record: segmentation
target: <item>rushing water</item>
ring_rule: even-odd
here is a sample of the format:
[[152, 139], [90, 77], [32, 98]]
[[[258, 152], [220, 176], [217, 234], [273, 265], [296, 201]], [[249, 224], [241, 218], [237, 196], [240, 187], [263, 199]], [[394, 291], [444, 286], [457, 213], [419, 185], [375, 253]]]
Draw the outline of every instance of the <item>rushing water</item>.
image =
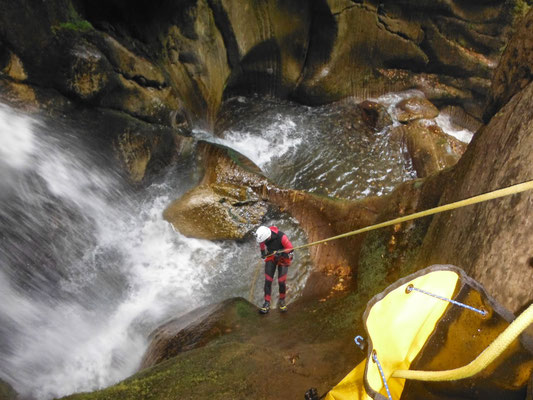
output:
[[[172, 167], [141, 194], [133, 191], [113, 172], [100, 152], [80, 140], [80, 134], [65, 128], [50, 127], [44, 122], [21, 115], [4, 106], [0, 105], [0, 309], [0, 378], [12, 384], [17, 391], [28, 398], [45, 399], [109, 386], [135, 372], [147, 344], [147, 335], [166, 319], [183, 314], [199, 306], [237, 296], [248, 298], [253, 276], [261, 265], [256, 244], [249, 238], [241, 242], [215, 242], [185, 238], [161, 217], [163, 209], [197, 182], [194, 163], [185, 161]], [[268, 176], [280, 185], [348, 198], [387, 193], [397, 184], [415, 176], [399, 144], [391, 142], [388, 128], [368, 136], [354, 130], [345, 114], [348, 103], [314, 108], [265, 100], [237, 98], [236, 118], [219, 138], [207, 132], [196, 132], [197, 136], [233, 147], [258, 164]], [[299, 251], [288, 276], [290, 300], [294, 300], [305, 284], [310, 265], [308, 255]], [[279, 212], [273, 212], [264, 224], [277, 224], [297, 245], [305, 243], [305, 236], [293, 219]], [[259, 304], [262, 296], [262, 279], [258, 280], [251, 300]], [[403, 95], [393, 95], [377, 99], [391, 108]]]

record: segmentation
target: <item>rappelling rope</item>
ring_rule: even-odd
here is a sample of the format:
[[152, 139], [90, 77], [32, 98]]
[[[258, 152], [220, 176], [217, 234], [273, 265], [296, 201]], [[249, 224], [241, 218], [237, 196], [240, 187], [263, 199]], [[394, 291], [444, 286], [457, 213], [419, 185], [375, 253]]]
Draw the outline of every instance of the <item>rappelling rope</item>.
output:
[[263, 263], [262, 260], [258, 262], [260, 263], [256, 269], [253, 280], [253, 283], [250, 289], [249, 296], [249, 301], [252, 302], [253, 300], [253, 295], [255, 291], [256, 282]]
[[356, 230], [321, 240], [288, 249], [284, 249], [277, 252], [285, 252], [293, 250], [297, 250], [313, 246], [335, 240], [351, 236], [389, 226], [435, 214], [491, 200], [519, 193], [533, 189], [533, 180], [518, 184], [486, 193], [463, 200], [412, 214], [407, 216], [401, 217], [381, 223], [369, 226]]
[[533, 303], [501, 333], [478, 357], [468, 364], [462, 367], [450, 370], [440, 371], [401, 370], [393, 371], [392, 378], [399, 378], [426, 381], [447, 381], [463, 379], [473, 376], [484, 369], [491, 363], [533, 322]]

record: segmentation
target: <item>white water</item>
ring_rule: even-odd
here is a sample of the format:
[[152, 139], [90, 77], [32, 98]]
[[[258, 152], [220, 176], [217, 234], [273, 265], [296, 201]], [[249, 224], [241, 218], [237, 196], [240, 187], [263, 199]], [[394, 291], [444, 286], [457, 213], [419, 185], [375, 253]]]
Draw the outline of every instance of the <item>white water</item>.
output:
[[[3, 190], [0, 202], [0, 378], [7, 381], [23, 396], [44, 400], [82, 391], [90, 391], [111, 385], [135, 372], [146, 347], [149, 333], [168, 318], [181, 315], [199, 306], [237, 296], [246, 297], [258, 258], [256, 244], [251, 240], [241, 243], [220, 243], [186, 238], [173, 230], [172, 226], [162, 219], [162, 210], [194, 183], [184, 181], [180, 171], [171, 171], [168, 179], [150, 187], [141, 195], [132, 193], [96, 159], [99, 155], [81, 146], [76, 134], [53, 132], [44, 124], [0, 106], [0, 139], [3, 162], [0, 166]], [[294, 294], [301, 290], [305, 278], [306, 268], [295, 268], [292, 274]], [[254, 299], [259, 302], [262, 284], [258, 284]], [[296, 233], [290, 220], [283, 229]]]

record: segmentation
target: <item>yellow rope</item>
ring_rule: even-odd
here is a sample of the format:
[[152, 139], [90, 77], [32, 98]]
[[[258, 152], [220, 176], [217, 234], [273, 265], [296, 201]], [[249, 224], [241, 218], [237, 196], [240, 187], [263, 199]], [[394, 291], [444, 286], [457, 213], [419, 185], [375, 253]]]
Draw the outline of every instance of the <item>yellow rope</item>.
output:
[[[335, 240], [355, 235], [384, 227], [390, 226], [431, 215], [479, 203], [486, 201], [503, 197], [533, 189], [533, 180], [522, 183], [476, 196], [463, 200], [423, 211], [370, 226], [321, 240], [288, 249], [278, 250], [266, 256], [268, 257], [280, 252], [285, 252], [293, 250], [298, 250]], [[258, 272], [256, 272], [249, 297], [252, 302], [252, 290], [254, 290], [256, 281], [258, 276]]]
[[290, 249], [283, 249], [284, 252], [292, 250], [297, 250], [312, 246], [347, 237], [389, 226], [435, 214], [479, 203], [486, 201], [503, 197], [533, 189], [533, 180], [522, 183], [476, 196], [463, 200], [412, 214], [407, 216], [401, 217], [381, 223], [373, 225], [346, 233], [310, 243]]
[[442, 371], [399, 370], [393, 372], [392, 377], [397, 378], [409, 379], [427, 381], [446, 381], [464, 379], [472, 376], [483, 370], [491, 363], [533, 322], [533, 303], [517, 318], [474, 360], [470, 363], [462, 367], [450, 370]]

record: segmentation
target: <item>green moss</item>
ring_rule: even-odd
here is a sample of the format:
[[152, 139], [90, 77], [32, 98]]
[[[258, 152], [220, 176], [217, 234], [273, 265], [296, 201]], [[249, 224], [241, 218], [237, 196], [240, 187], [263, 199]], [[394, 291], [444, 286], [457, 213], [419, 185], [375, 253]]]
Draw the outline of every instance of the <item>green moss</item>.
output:
[[[147, 400], [154, 399], [163, 400], [212, 398], [212, 399], [235, 398], [244, 398], [248, 389], [245, 377], [249, 374], [248, 367], [244, 356], [253, 351], [253, 345], [236, 343], [218, 345], [217, 357], [213, 357], [213, 351], [210, 346], [188, 352], [183, 355], [166, 361], [152, 368], [147, 369], [116, 385], [100, 391], [72, 395], [64, 398], [71, 400], [113, 400], [117, 399], [140, 400]], [[241, 379], [234, 379], [235, 376], [241, 376]]]
[[358, 274], [358, 290], [374, 294], [379, 292], [386, 280], [388, 268], [388, 264], [386, 240], [385, 236], [382, 230], [380, 231], [374, 231], [368, 234], [363, 245], [361, 252]]
[[514, 5], [513, 12], [515, 16], [520, 18], [526, 15], [529, 10], [531, 6], [531, 2], [530, 1], [522, 0], [516, 0], [515, 4]]
[[55, 33], [61, 30], [65, 30], [77, 32], [85, 32], [94, 29], [92, 25], [89, 21], [85, 20], [73, 20], [75, 21], [64, 22], [59, 24], [52, 27], [52, 29]]

